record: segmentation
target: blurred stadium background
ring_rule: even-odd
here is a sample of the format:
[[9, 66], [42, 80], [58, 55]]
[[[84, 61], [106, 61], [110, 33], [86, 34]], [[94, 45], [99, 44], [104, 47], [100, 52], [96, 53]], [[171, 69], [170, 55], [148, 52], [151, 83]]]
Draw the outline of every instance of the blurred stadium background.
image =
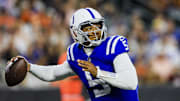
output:
[[49, 83], [39, 80], [30, 74], [29, 73], [23, 83], [15, 87], [9, 88], [6, 85], [4, 79], [4, 69], [8, 60], [12, 57], [19, 55], [26, 57], [29, 62], [44, 65], [52, 65], [62, 63], [66, 57], [64, 54], [68, 45], [73, 42], [68, 28], [69, 20], [73, 12], [77, 9], [84, 7], [93, 7], [102, 13], [105, 17], [108, 30], [108, 35], [123, 35], [127, 37], [130, 49], [129, 54], [136, 68], [139, 79], [139, 93], [141, 101], [180, 101], [180, 23], [180, 0], [0, 0], [0, 75], [0, 101], [68, 101], [89, 101], [87, 93], [83, 85], [77, 77], [72, 77], [61, 81]]

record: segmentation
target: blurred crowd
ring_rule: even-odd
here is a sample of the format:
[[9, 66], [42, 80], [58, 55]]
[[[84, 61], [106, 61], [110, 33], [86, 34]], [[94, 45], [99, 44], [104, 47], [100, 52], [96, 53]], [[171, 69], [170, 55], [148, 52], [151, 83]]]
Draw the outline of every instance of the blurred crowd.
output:
[[[180, 86], [180, 15], [180, 0], [0, 0], [0, 60], [1, 74], [2, 74], [3, 69], [10, 58], [19, 55], [25, 56], [27, 60], [32, 63], [44, 65], [52, 65], [57, 64], [58, 59], [66, 50], [67, 46], [73, 42], [70, 34], [69, 27], [69, 20], [73, 12], [77, 9], [85, 7], [91, 7], [97, 9], [104, 16], [106, 20], [106, 24], [108, 28], [108, 36], [115, 35], [122, 35], [127, 37], [130, 49], [129, 54], [136, 68], [139, 79], [140, 84], [168, 84], [176, 86]], [[1, 75], [1, 79], [3, 78]]]

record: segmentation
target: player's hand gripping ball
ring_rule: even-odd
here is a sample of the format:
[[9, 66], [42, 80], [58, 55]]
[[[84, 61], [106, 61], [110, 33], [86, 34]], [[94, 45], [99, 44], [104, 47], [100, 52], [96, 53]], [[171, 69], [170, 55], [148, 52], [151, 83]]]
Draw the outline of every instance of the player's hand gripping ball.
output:
[[20, 83], [25, 79], [27, 72], [28, 63], [25, 59], [24, 57], [18, 56], [17, 57], [13, 57], [10, 61], [11, 62], [8, 62], [5, 72], [5, 79], [8, 86], [14, 86]]

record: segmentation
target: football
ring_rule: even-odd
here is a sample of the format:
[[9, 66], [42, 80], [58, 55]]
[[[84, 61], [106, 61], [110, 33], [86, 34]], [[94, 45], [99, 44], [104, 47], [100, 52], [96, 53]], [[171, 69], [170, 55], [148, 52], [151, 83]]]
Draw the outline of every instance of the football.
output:
[[5, 79], [8, 86], [14, 86], [22, 82], [24, 79], [27, 73], [27, 63], [23, 57], [17, 57], [12, 60], [14, 61], [9, 62], [6, 68], [5, 73]]

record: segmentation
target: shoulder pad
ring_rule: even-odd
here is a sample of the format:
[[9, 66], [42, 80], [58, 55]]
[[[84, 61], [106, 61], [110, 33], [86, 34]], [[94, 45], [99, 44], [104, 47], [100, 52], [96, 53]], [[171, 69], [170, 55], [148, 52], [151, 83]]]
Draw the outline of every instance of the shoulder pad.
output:
[[106, 55], [113, 54], [120, 54], [124, 52], [128, 52], [129, 50], [127, 39], [123, 36], [113, 36], [109, 38], [106, 48]]

